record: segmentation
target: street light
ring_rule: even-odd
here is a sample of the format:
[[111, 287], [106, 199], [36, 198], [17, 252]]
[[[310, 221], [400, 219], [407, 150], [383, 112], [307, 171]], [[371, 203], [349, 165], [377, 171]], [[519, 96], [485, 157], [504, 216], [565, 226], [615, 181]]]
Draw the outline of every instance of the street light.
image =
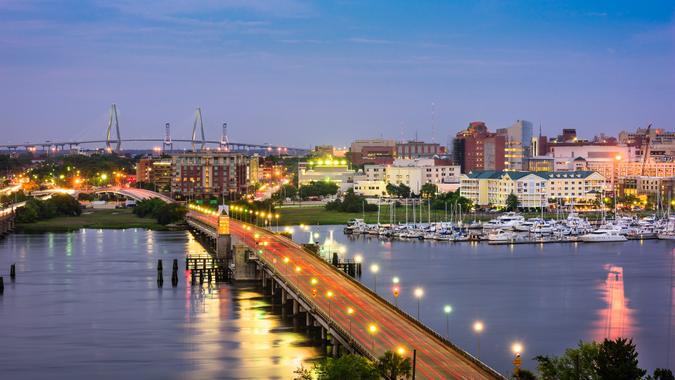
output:
[[288, 267], [287, 263], [288, 264], [290, 260], [288, 257], [284, 257], [283, 261], [285, 265], [285, 269], [284, 269], [286, 276], [288, 273]]
[[317, 284], [318, 282], [319, 281], [315, 278], [311, 278], [310, 282], [313, 286]]
[[371, 350], [374, 354], [374, 338], [375, 334], [377, 331], [377, 327], [376, 325], [371, 323], [368, 327], [368, 331], [371, 335], [372, 340], [371, 341]]
[[354, 312], [354, 310], [352, 307], [348, 307], [346, 312], [347, 312], [349, 320], [349, 329], [350, 339], [351, 337], [351, 328], [352, 316]]
[[334, 294], [333, 292], [329, 290], [329, 291], [326, 292], [326, 296], [328, 300], [329, 312], [329, 322], [330, 324], [331, 314], [331, 300]]
[[363, 257], [362, 256], [357, 254], [357, 255], [354, 256], [354, 262], [358, 264], [362, 263], [363, 259]]
[[452, 309], [451, 305], [445, 305], [443, 310], [446, 316], [446, 338], [449, 339], [449, 318], [451, 311], [452, 313]]
[[477, 339], [477, 358], [481, 357], [480, 356], [480, 335], [485, 327], [481, 321], [475, 321], [473, 325], [474, 332], [476, 333]]
[[396, 276], [392, 278], [392, 283], [395, 284], [399, 284], [400, 280], [399, 277]]
[[400, 289], [398, 286], [394, 286], [392, 289], [392, 291], [395, 301], [395, 305], [398, 309], [398, 297], [400, 293]]
[[515, 357], [512, 363], [514, 366], [514, 375], [516, 379], [520, 379], [520, 367], [522, 363], [521, 356], [521, 352], [523, 351], [523, 347], [521, 343], [519, 342], [514, 342], [512, 345], [512, 351]]
[[405, 349], [402, 347], [398, 347], [396, 351], [397, 352], [399, 356], [403, 357], [403, 356], [405, 353]]
[[420, 287], [416, 287], [414, 291], [414, 295], [417, 299], [417, 316], [418, 322], [420, 319], [420, 301], [424, 294], [424, 290]]
[[371, 272], [374, 274], [374, 292], [377, 293], [377, 274], [379, 271], [379, 265], [377, 264], [372, 264], [370, 267]]

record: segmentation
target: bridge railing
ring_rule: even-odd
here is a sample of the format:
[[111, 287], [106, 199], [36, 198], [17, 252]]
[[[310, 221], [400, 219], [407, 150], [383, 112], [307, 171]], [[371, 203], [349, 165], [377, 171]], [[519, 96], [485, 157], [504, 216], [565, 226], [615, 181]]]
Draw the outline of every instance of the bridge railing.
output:
[[304, 295], [300, 289], [295, 286], [292, 282], [285, 278], [286, 276], [281, 272], [277, 270], [275, 266], [268, 262], [267, 258], [262, 255], [258, 255], [258, 259], [267, 267], [271, 269], [275, 276], [283, 280], [285, 286], [293, 291], [298, 298], [307, 305], [311, 305], [312, 309], [311, 312], [323, 318], [329, 326], [329, 332], [331, 330], [335, 331], [349, 342], [350, 346], [361, 355], [377, 362], [378, 358], [357, 341], [354, 336], [332, 321], [332, 318], [324, 312], [318, 304], [313, 301], [313, 298], [309, 298]]
[[[344, 272], [336, 269], [329, 263], [322, 260], [322, 263], [339, 273], [345, 280], [349, 281], [363, 291], [376, 298], [387, 305], [392, 311], [421, 329], [440, 342], [455, 351], [480, 368], [491, 374], [496, 378], [505, 379], [505, 377], [495, 370], [474, 356], [459, 347], [432, 329], [428, 327], [404, 311], [392, 304], [387, 300]], [[298, 248], [309, 254], [317, 256], [315, 253], [300, 245], [287, 237], [282, 235], [277, 235], [287, 239]]]

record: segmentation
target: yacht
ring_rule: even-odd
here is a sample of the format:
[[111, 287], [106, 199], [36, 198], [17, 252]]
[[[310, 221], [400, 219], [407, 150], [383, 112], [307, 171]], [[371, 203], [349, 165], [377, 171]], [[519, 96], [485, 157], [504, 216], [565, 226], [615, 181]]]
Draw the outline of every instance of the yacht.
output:
[[623, 235], [621, 234], [619, 229], [613, 228], [600, 228], [590, 233], [586, 234], [580, 236], [579, 239], [584, 242], [618, 242], [625, 241], [628, 239]]
[[483, 229], [506, 229], [511, 230], [515, 226], [524, 222], [525, 221], [524, 217], [516, 213], [512, 212], [509, 212], [495, 219], [493, 219], [483, 224]]
[[516, 235], [512, 232], [507, 231], [500, 229], [498, 229], [488, 234], [487, 239], [490, 241], [510, 241], [514, 239]]

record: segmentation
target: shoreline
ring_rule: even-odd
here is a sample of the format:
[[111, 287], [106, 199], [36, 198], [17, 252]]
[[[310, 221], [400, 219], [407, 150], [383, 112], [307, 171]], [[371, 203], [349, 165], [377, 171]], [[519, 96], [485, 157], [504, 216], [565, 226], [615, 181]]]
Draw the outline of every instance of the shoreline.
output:
[[34, 223], [16, 224], [14, 231], [16, 233], [29, 233], [70, 232], [82, 229], [117, 229], [140, 228], [157, 231], [183, 230], [185, 228], [172, 225], [161, 225], [153, 218], [141, 218], [132, 213], [132, 209], [103, 209], [99, 210], [85, 209], [81, 216], [61, 216], [50, 219], [38, 221]]

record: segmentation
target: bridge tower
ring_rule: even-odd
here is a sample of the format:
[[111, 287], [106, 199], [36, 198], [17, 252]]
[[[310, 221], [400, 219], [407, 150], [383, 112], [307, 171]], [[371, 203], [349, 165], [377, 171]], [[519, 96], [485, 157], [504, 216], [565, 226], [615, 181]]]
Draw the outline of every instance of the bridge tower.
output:
[[220, 145], [221, 149], [225, 151], [229, 151], [229, 142], [227, 134], [227, 123], [223, 123], [222, 128], [222, 133], [220, 141]]
[[[193, 124], [192, 139], [192, 151], [195, 152], [196, 150], [196, 143], [199, 142], [200, 144], [200, 150], [203, 150], [205, 145], [205, 139], [204, 128], [202, 119], [201, 108], [197, 107], [195, 114], [195, 119]], [[197, 128], [199, 125], [201, 139], [197, 141]]]
[[[116, 104], [113, 103], [111, 106], [109, 116], [109, 120], [106, 137], [106, 150], [109, 152], [113, 152], [112, 148], [111, 143], [116, 142], [116, 146], [115, 151], [119, 152], [121, 148], [121, 140], [118, 119]], [[111, 140], [111, 135], [113, 126], [115, 128], [116, 140]]]
[[168, 147], [169, 152], [171, 152], [173, 147], [170, 131], [170, 124], [166, 122], [165, 127], [165, 135], [162, 148], [163, 151], [166, 151]]

